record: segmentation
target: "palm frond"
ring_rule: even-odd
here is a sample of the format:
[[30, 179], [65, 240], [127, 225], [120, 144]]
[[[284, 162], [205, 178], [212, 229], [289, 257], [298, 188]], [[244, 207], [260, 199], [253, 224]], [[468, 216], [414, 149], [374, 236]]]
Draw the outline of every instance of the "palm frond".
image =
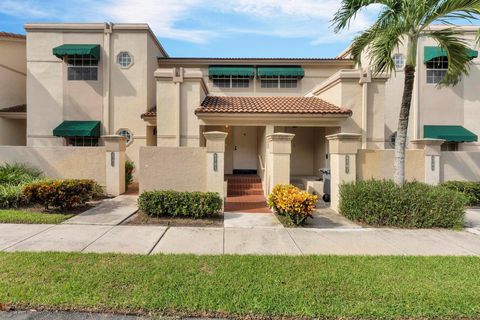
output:
[[334, 31], [338, 32], [349, 27], [351, 21], [355, 19], [358, 13], [362, 10], [373, 4], [380, 4], [384, 6], [384, 10], [393, 11], [398, 7], [399, 1], [393, 0], [343, 0], [340, 8], [334, 16], [331, 22], [334, 27]]
[[456, 31], [452, 28], [428, 32], [427, 36], [432, 38], [438, 42], [439, 46], [446, 51], [448, 59], [448, 69], [445, 77], [439, 85], [444, 86], [455, 85], [460, 81], [463, 75], [468, 75], [470, 67], [470, 57], [468, 53], [469, 48], [466, 42], [463, 38], [463, 33]]
[[452, 19], [459, 20], [464, 20], [470, 22], [478, 19], [478, 15], [480, 15], [480, 0], [429, 0], [430, 9], [425, 13], [423, 21], [420, 22], [426, 27], [433, 23], [438, 22], [445, 22]]

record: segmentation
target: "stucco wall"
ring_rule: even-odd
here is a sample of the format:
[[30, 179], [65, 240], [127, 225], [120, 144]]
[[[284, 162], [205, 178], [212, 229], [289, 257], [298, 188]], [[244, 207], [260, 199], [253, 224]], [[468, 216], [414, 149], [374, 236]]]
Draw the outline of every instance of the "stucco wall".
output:
[[480, 152], [441, 152], [440, 161], [440, 181], [442, 182], [451, 180], [474, 181], [480, 181]]
[[26, 119], [7, 119], [0, 117], [0, 145], [17, 146], [26, 146]]
[[93, 179], [103, 186], [106, 184], [106, 173], [105, 156], [106, 152], [105, 148], [101, 147], [30, 147], [0, 146], [0, 164], [9, 163], [9, 164], [20, 163], [43, 170], [45, 177], [58, 178], [70, 178]]
[[0, 109], [17, 105], [25, 104], [26, 98], [26, 47], [25, 40], [4, 38], [0, 38], [0, 55], [1, 59], [0, 64]]
[[185, 147], [181, 148], [169, 147], [140, 147], [140, 165], [138, 169], [139, 175], [140, 192], [148, 190], [165, 190], [188, 191], [206, 191], [206, 162], [207, 157], [206, 148], [195, 148]]
[[[394, 158], [394, 150], [359, 150], [357, 156], [356, 162], [357, 166], [357, 180], [380, 179], [393, 179], [394, 169], [393, 170]], [[407, 150], [405, 163], [406, 169], [406, 179], [410, 181], [415, 180], [423, 182], [425, 179], [425, 157], [424, 150]]]

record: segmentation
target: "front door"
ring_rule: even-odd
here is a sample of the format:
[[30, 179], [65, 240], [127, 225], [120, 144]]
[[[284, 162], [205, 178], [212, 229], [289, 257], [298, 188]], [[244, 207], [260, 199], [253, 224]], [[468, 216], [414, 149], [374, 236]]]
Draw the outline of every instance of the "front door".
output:
[[255, 127], [245, 126], [247, 127], [233, 127], [233, 173], [236, 174], [257, 174], [257, 128]]

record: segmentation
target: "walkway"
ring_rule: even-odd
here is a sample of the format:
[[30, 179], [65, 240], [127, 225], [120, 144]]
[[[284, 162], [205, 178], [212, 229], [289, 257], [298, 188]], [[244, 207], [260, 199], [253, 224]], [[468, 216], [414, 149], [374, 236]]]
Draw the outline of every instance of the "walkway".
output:
[[465, 231], [433, 230], [365, 229], [314, 229], [271, 227], [243, 227], [227, 226], [223, 228], [208, 228], [140, 226], [72, 225], [34, 225], [0, 224], [0, 251], [53, 251], [76, 252], [108, 252], [138, 254], [174, 253], [211, 254], [270, 254], [303, 255], [316, 254], [356, 255], [480, 255], [480, 235]]

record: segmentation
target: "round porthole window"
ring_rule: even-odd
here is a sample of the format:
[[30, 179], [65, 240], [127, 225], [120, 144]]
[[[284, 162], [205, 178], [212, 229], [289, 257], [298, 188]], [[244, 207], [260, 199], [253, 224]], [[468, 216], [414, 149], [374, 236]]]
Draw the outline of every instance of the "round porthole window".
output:
[[133, 140], [133, 134], [130, 130], [121, 128], [117, 132], [117, 134], [126, 138], [126, 144], [129, 145]]
[[123, 51], [125, 52], [120, 52], [117, 57], [117, 63], [123, 68], [129, 68], [133, 63], [133, 58], [129, 52]]
[[402, 54], [394, 54], [392, 58], [395, 65], [396, 70], [398, 71], [403, 70], [403, 69], [405, 66], [405, 56]]

